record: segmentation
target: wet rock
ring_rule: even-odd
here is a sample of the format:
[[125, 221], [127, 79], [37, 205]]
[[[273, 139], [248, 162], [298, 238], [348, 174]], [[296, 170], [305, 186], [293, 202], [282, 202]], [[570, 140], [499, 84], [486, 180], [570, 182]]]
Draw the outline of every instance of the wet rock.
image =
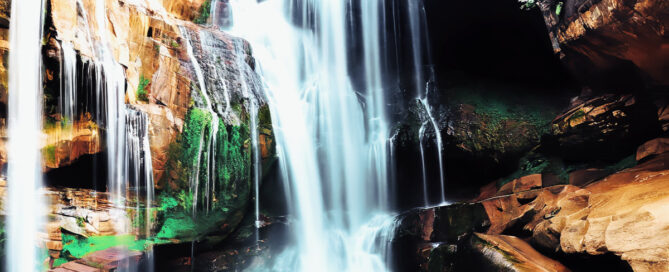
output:
[[598, 159], [608, 161], [619, 159], [628, 154], [641, 143], [659, 134], [659, 127], [654, 106], [637, 97], [630, 95], [603, 95], [588, 100], [568, 110], [553, 120], [551, 135], [542, 139], [542, 145], [547, 153], [558, 155], [568, 160], [583, 161]]
[[414, 239], [427, 242], [456, 242], [476, 231], [484, 231], [489, 227], [489, 222], [483, 205], [478, 204], [456, 204], [432, 208], [422, 209], [416, 209], [401, 215], [400, 226], [397, 231], [398, 237], [405, 236], [410, 236]]
[[[393, 138], [395, 144], [393, 148], [400, 166], [398, 173], [401, 191], [413, 196], [423, 196], [420, 184], [414, 181], [423, 177], [420, 148], [421, 130], [423, 133], [422, 142], [428, 188], [439, 188], [440, 184], [437, 135], [440, 135], [443, 142], [442, 157], [446, 183], [447, 193], [475, 193], [479, 186], [512, 173], [517, 167], [520, 158], [539, 144], [541, 135], [548, 131], [548, 125], [557, 112], [554, 101], [549, 103], [538, 98], [528, 98], [524, 95], [502, 95], [504, 91], [494, 92], [502, 86], [493, 85], [477, 91], [475, 87], [440, 91], [445, 97], [440, 100], [433, 98], [428, 99], [433, 105], [431, 113], [437, 125], [436, 132], [423, 104], [418, 101], [409, 101], [407, 110], [396, 128], [396, 134]], [[417, 203], [410, 203], [405, 205], [415, 207]], [[434, 193], [429, 199], [437, 199]], [[425, 201], [411, 200], [418, 203]], [[535, 106], [525, 107], [529, 104]]]
[[526, 242], [516, 237], [503, 235], [488, 235], [476, 233], [471, 239], [470, 243], [472, 248], [477, 254], [482, 262], [478, 267], [495, 267], [494, 271], [553, 271], [557, 272], [562, 271], [571, 271], [560, 263], [545, 256], [540, 253], [533, 248]]
[[475, 232], [485, 232], [490, 225], [484, 206], [478, 202], [473, 204], [456, 204], [431, 208], [415, 209], [404, 213], [398, 216], [399, 224], [392, 242], [393, 254], [407, 257], [396, 259], [394, 265], [400, 270], [414, 269], [420, 266], [427, 267], [426, 261], [434, 247], [443, 244], [456, 244], [465, 241]]
[[476, 233], [468, 239], [457, 244], [437, 244], [426, 249], [426, 257], [421, 266], [423, 271], [434, 272], [480, 271], [571, 271], [559, 262], [543, 255], [537, 251], [525, 241], [517, 237], [504, 235], [489, 235]]

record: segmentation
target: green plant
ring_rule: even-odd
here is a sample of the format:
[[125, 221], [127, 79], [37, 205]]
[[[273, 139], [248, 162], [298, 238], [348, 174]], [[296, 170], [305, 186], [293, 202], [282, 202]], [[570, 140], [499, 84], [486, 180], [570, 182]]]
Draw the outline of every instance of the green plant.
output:
[[200, 7], [199, 11], [199, 15], [194, 20], [194, 22], [198, 24], [202, 24], [206, 23], [210, 15], [211, 4], [211, 0], [206, 0]]
[[85, 226], [85, 222], [86, 222], [84, 218], [80, 217], [78, 217], [76, 218], [77, 224], [79, 227], [83, 227]]
[[55, 153], [56, 147], [55, 149], [55, 145], [49, 145], [44, 148], [44, 153], [45, 151], [46, 158], [49, 163], [54, 163], [56, 159]]
[[559, 16], [560, 15], [564, 4], [563, 2], [559, 2], [556, 7], [555, 13]]
[[520, 8], [523, 10], [529, 10], [537, 6], [535, 0], [519, 0], [519, 1], [521, 4]]
[[577, 120], [581, 118], [586, 116], [586, 114], [584, 110], [583, 109], [579, 109], [579, 110], [572, 114], [568, 119], [568, 121], [572, 121]]
[[142, 75], [140, 78], [139, 84], [138, 86], [136, 95], [138, 100], [146, 102], [148, 102], [148, 94], [146, 88], [150, 83], [151, 82]]
[[179, 48], [180, 46], [181, 45], [174, 40], [170, 40], [172, 41], [170, 43], [171, 47], [175, 48]]

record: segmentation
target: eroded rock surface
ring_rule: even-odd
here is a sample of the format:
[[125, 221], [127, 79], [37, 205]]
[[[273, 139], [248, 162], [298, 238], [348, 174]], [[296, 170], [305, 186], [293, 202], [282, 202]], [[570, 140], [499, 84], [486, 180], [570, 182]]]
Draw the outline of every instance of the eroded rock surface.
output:
[[[569, 1], [543, 0], [537, 2], [544, 15], [544, 20], [550, 32], [550, 36], [555, 51], [564, 54], [565, 60], [578, 77], [589, 80], [599, 72], [618, 69], [629, 62], [642, 71], [644, 76], [651, 78], [651, 82], [663, 84], [669, 84], [669, 72], [664, 65], [669, 59], [669, 50], [666, 44], [666, 31], [669, 27], [669, 4], [662, 0], [633, 0]], [[635, 77], [632, 70], [625, 70], [628, 76]], [[613, 78], [612, 81], [618, 82], [619, 78]]]

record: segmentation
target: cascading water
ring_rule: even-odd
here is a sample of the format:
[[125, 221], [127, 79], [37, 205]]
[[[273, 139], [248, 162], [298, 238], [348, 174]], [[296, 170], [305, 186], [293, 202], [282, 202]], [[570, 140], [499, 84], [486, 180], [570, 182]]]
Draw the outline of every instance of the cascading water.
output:
[[[207, 161], [207, 176], [206, 185], [207, 191], [210, 186], [210, 181], [212, 181], [214, 176], [212, 172], [212, 169], [215, 164], [213, 160], [215, 157], [215, 139], [218, 132], [219, 118], [217, 113], [207, 91], [205, 80], [201, 67], [195, 55], [190, 39], [190, 35], [186, 27], [180, 26], [181, 36], [185, 38], [187, 52], [197, 78], [199, 90], [201, 95], [205, 101], [205, 106], [211, 116], [211, 125], [209, 141], [207, 144], [206, 154], [210, 155]], [[191, 188], [193, 195], [193, 217], [197, 216], [197, 208], [199, 184], [199, 180], [200, 176], [199, 171], [200, 166], [199, 163], [204, 150], [203, 147], [204, 131], [203, 131], [199, 146], [198, 157], [195, 167], [195, 173], [191, 178]], [[213, 190], [207, 192], [207, 204], [211, 199], [210, 194]], [[203, 39], [204, 35], [200, 34], [200, 39]]]
[[[294, 261], [278, 260], [273, 269], [292, 271], [381, 271], [389, 269], [384, 262], [385, 250], [377, 244], [371, 245], [367, 241], [382, 239], [385, 244], [391, 237], [389, 228], [374, 228], [379, 222], [374, 215], [387, 213], [389, 204], [387, 190], [387, 149], [388, 137], [380, 74], [379, 35], [363, 35], [366, 40], [365, 67], [368, 109], [363, 108], [349, 78], [347, 46], [347, 27], [352, 14], [347, 14], [345, 1], [303, 1], [299, 4], [289, 1], [271, 0], [258, 3], [254, 0], [232, 0], [231, 4], [234, 18], [233, 33], [248, 39], [251, 43], [263, 77], [272, 114], [277, 148], [286, 180], [290, 203], [297, 220], [295, 233], [298, 237]], [[364, 24], [368, 34], [379, 31], [380, 6], [375, 2], [364, 7], [369, 20]], [[303, 28], [294, 26], [290, 18], [299, 18]], [[387, 215], [388, 226], [392, 226], [393, 218]], [[289, 7], [299, 7], [285, 14]]]
[[61, 70], [61, 76], [60, 80], [61, 86], [61, 90], [59, 104], [60, 112], [62, 120], [65, 123], [71, 125], [75, 120], [77, 113], [77, 73], [76, 69], [77, 65], [77, 60], [76, 53], [71, 44], [66, 42], [61, 43], [62, 59], [60, 68]]
[[422, 174], [423, 188], [424, 204], [426, 207], [429, 206], [428, 183], [427, 179], [428, 180], [425, 161], [425, 154], [423, 142], [425, 133], [426, 126], [426, 122], [423, 122], [419, 130], [419, 147], [421, 159]]
[[381, 23], [384, 23], [385, 17], [385, 10], [384, 1], [372, 1], [361, 1], [362, 32], [363, 38], [365, 81], [368, 95], [367, 106], [367, 116], [368, 137], [367, 141], [370, 147], [369, 162], [370, 164], [368, 168], [370, 171], [369, 178], [376, 181], [376, 187], [371, 189], [376, 191], [379, 208], [387, 211], [389, 207], [388, 198], [389, 194], [388, 171], [388, 160], [389, 132], [386, 114], [385, 98], [383, 91], [381, 60], [383, 54], [381, 51]]
[[8, 142], [7, 146], [8, 166], [7, 174], [8, 184], [8, 212], [7, 216], [6, 271], [21, 271], [38, 269], [37, 234], [38, 229], [43, 220], [41, 216], [43, 211], [41, 196], [42, 171], [40, 151], [41, 142], [42, 106], [42, 88], [41, 47], [44, 3], [39, 0], [11, 1], [9, 69], [8, 126]]
[[[426, 19], [423, 2], [418, 0], [407, 0], [407, 16], [409, 19], [409, 30], [411, 39], [413, 70], [415, 89], [418, 93], [416, 100], [420, 103], [434, 132], [437, 146], [437, 151], [439, 167], [439, 173], [441, 189], [441, 203], [446, 203], [445, 190], [445, 176], [443, 166], [443, 144], [442, 139], [438, 125], [433, 115], [428, 99], [428, 86], [427, 79], [424, 72], [425, 66], [423, 59], [424, 51], [427, 51], [428, 59], [430, 59], [429, 45], [423, 41], [428, 39], [423, 31]], [[425, 194], [425, 205], [430, 206], [429, 197]], [[421, 142], [421, 160], [425, 160], [423, 152], [422, 141]], [[426, 174], [425, 163], [423, 163], [423, 173], [424, 179]], [[424, 192], [427, 192], [427, 182], [424, 182]], [[422, 128], [420, 138], [424, 137], [424, 128]]]
[[[108, 22], [106, 0], [95, 0], [94, 5], [95, 12], [94, 17], [96, 29], [90, 27], [87, 11], [81, 1], [77, 0], [77, 6], [84, 20], [87, 32], [87, 39], [90, 44], [94, 59], [88, 61], [84, 76], [88, 78], [88, 83], [91, 101], [94, 105], [94, 114], [96, 122], [104, 128], [104, 135], [107, 158], [107, 170], [108, 174], [107, 185], [110, 201], [117, 207], [109, 213], [121, 213], [113, 216], [123, 216], [128, 205], [134, 201], [137, 218], [144, 217], [144, 226], [136, 229], [136, 233], [145, 238], [151, 238], [151, 208], [154, 197], [154, 186], [152, 165], [148, 134], [148, 118], [146, 114], [135, 110], [127, 109], [125, 104], [126, 88], [125, 70], [114, 58], [110, 49], [111, 44], [107, 36], [107, 26]], [[147, 271], [153, 271], [152, 252], [149, 248], [146, 254]], [[123, 224], [114, 226], [119, 233], [126, 233], [132, 226]], [[125, 269], [132, 271], [137, 269], [126, 259]], [[96, 41], [91, 33], [97, 33]], [[144, 199], [143, 205], [139, 202]]]
[[[439, 166], [440, 182], [441, 204], [446, 203], [445, 192], [445, 180], [444, 175], [442, 150], [443, 146], [442, 138], [437, 125], [436, 121], [432, 115], [432, 110], [427, 101], [427, 97], [418, 99], [422, 105], [427, 115], [428, 121], [434, 130], [437, 147], [438, 160]], [[419, 138], [421, 138], [421, 154], [423, 161], [424, 180], [426, 178], [424, 158], [422, 142], [422, 138], [424, 137], [425, 128], [423, 123], [421, 134]], [[426, 196], [426, 206], [429, 206], [427, 194]], [[425, 187], [428, 184], [425, 182]]]
[[[152, 237], [152, 230], [151, 226], [153, 201], [155, 198], [153, 172], [149, 139], [149, 120], [147, 114], [130, 108], [126, 110], [126, 124], [127, 144], [126, 142], [128, 160], [126, 161], [125, 174], [129, 187], [134, 188], [135, 200], [135, 218], [136, 222], [144, 222], [144, 225], [137, 225], [136, 233], [141, 237], [148, 239]], [[146, 269], [148, 272], [153, 271], [153, 252], [152, 248], [147, 248], [146, 253], [147, 265]], [[139, 200], [144, 199], [144, 204]]]
[[[150, 223], [152, 202], [155, 197], [154, 190], [153, 172], [149, 142], [148, 125], [149, 120], [147, 114], [143, 112], [129, 108], [126, 112], [126, 125], [127, 145], [126, 143], [128, 157], [125, 176], [126, 176], [130, 187], [134, 189], [134, 193], [136, 197], [136, 202], [137, 216], [144, 217], [144, 226], [138, 226], [137, 232], [140, 236], [147, 237], [151, 237], [151, 225]], [[141, 206], [140, 200], [142, 196], [145, 202]]]
[[126, 117], [125, 108], [125, 86], [126, 82], [124, 68], [115, 61], [109, 48], [109, 43], [107, 37], [107, 9], [105, 0], [95, 0], [95, 17], [99, 39], [101, 46], [98, 47], [97, 58], [98, 85], [96, 87], [96, 92], [98, 99], [98, 110], [102, 109], [105, 127], [106, 146], [108, 157], [108, 185], [110, 192], [112, 202], [119, 206], [124, 206], [125, 194], [127, 185], [125, 181], [123, 165], [125, 161], [125, 123]]

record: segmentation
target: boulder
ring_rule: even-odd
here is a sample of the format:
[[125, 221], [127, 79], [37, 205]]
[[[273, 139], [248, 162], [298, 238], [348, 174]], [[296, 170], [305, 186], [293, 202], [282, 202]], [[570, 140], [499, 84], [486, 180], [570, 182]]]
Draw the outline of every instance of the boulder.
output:
[[651, 140], [638, 147], [636, 154], [636, 161], [640, 161], [651, 156], [665, 153], [669, 152], [669, 138], [658, 138]]
[[567, 253], [597, 255], [607, 253], [613, 253], [629, 263], [636, 270], [667, 268], [660, 258], [669, 247], [669, 240], [665, 239], [669, 224], [664, 212], [668, 207], [669, 194], [666, 189], [669, 183], [669, 157], [663, 155], [635, 167], [619, 172], [587, 186], [583, 189], [571, 192], [564, 192], [558, 195], [558, 200], [554, 206], [560, 210], [553, 217], [542, 220], [534, 230], [532, 238], [534, 242], [547, 248], [555, 249], [558, 239], [560, 251]]
[[542, 255], [526, 242], [517, 237], [504, 235], [489, 235], [476, 233], [467, 240], [457, 244], [436, 244], [425, 248], [424, 257], [420, 266], [422, 271], [434, 272], [477, 271], [545, 271], [571, 271], [559, 262]]
[[418, 266], [427, 267], [430, 251], [436, 246], [442, 244], [456, 244], [464, 242], [475, 232], [484, 232], [489, 228], [489, 223], [484, 206], [478, 202], [473, 204], [456, 204], [424, 209], [415, 209], [404, 213], [398, 216], [398, 223], [392, 243], [393, 254], [399, 256], [406, 256], [393, 261], [398, 270], [414, 269]]
[[514, 236], [498, 235], [489, 235], [477, 233], [471, 238], [471, 247], [480, 255], [480, 260], [488, 264], [479, 264], [483, 266], [496, 267], [496, 271], [524, 271], [565, 272], [570, 270], [560, 263], [541, 254], [526, 242]]
[[569, 184], [580, 187], [584, 186], [592, 182], [606, 177], [609, 173], [608, 171], [601, 169], [591, 168], [586, 169], [581, 169], [573, 171], [569, 173]]
[[504, 195], [512, 193], [516, 193], [526, 191], [533, 189], [542, 188], [542, 174], [533, 174], [526, 176], [516, 179], [515, 179], [510, 182], [505, 184], [501, 187], [497, 193], [497, 195]]

